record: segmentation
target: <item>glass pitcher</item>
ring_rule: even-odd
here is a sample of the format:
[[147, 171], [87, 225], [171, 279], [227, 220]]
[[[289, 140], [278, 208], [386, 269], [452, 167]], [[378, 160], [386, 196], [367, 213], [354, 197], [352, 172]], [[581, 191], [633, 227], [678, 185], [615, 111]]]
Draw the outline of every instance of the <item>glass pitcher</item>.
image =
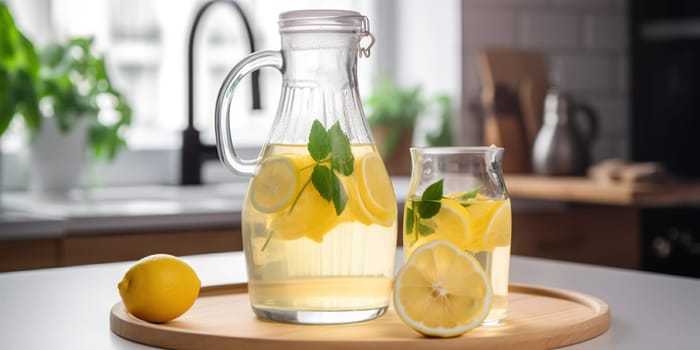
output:
[[[368, 56], [374, 39], [369, 32], [368, 18], [356, 12], [335, 10], [305, 10], [281, 13], [279, 19], [282, 51], [262, 51], [251, 54], [235, 66], [223, 82], [216, 105], [216, 129], [217, 145], [221, 161], [234, 173], [252, 175], [242, 211], [242, 231], [249, 281], [249, 291], [252, 309], [261, 318], [286, 322], [316, 324], [357, 322], [381, 316], [388, 306], [391, 290], [397, 234], [397, 206], [392, 184], [371, 136], [358, 93], [356, 71], [358, 55]], [[253, 160], [241, 159], [236, 155], [230, 130], [236, 123], [230, 121], [229, 109], [234, 90], [244, 75], [263, 67], [274, 67], [283, 73], [283, 85], [275, 121], [259, 157]], [[364, 37], [371, 39], [367, 48], [361, 45]]]
[[404, 229], [403, 236], [404, 254], [406, 261], [418, 246], [440, 239], [449, 241], [459, 249], [470, 253], [479, 261], [489, 280], [493, 294], [491, 310], [483, 324], [496, 324], [506, 317], [511, 237], [511, 207], [501, 169], [503, 148], [493, 147], [439, 147], [411, 148], [412, 173], [404, 211]]

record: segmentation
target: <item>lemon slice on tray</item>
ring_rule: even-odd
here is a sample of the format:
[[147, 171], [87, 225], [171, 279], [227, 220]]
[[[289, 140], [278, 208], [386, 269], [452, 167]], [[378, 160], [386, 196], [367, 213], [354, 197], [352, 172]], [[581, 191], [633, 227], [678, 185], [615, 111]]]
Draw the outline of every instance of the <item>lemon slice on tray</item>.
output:
[[395, 279], [393, 299], [395, 310], [402, 321], [421, 334], [437, 337], [454, 337], [465, 333], [481, 324], [491, 309], [492, 291], [484, 271], [476, 259], [467, 253], [461, 251], [452, 244], [442, 239], [419, 247], [399, 271]]

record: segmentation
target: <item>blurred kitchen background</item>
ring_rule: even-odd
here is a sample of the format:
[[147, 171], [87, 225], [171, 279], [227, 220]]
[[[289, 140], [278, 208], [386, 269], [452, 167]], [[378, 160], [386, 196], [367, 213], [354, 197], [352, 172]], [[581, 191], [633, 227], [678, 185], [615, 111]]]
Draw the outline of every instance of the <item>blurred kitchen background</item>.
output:
[[[362, 99], [370, 99], [379, 81], [389, 80], [399, 89], [417, 88], [424, 102], [446, 95], [449, 108], [442, 110], [427, 102], [415, 124], [412, 145], [433, 145], [444, 125], [450, 136], [437, 138], [452, 145], [480, 145], [493, 143], [506, 147], [506, 180], [514, 200], [513, 253], [694, 276], [700, 275], [700, 224], [692, 218], [698, 216], [700, 166], [694, 153], [700, 149], [699, 120], [700, 5], [693, 1], [557, 0], [332, 0], [238, 0], [251, 25], [256, 49], [278, 49], [277, 16], [282, 11], [305, 8], [339, 8], [356, 10], [368, 16], [377, 41], [369, 59], [359, 59], [358, 72]], [[110, 162], [90, 162], [80, 175], [79, 192], [66, 200], [43, 199], [27, 194], [33, 176], [27, 154], [27, 139], [22, 122], [14, 122], [2, 137], [2, 185], [6, 233], [0, 245], [6, 270], [137, 258], [154, 249], [181, 254], [240, 248], [240, 243], [230, 243], [230, 232], [239, 232], [239, 221], [230, 218], [230, 203], [237, 202], [247, 180], [228, 173], [216, 160], [203, 163], [200, 189], [172, 189], [183, 183], [182, 146], [188, 111], [187, 52], [188, 37], [195, 14], [206, 1], [126, 0], [8, 0], [17, 25], [38, 47], [74, 36], [94, 36], [96, 50], [104, 54], [113, 85], [123, 92], [133, 110], [131, 125], [123, 131], [129, 147]], [[228, 70], [250, 51], [242, 19], [224, 4], [216, 4], [203, 16], [194, 45], [194, 123], [204, 144], [213, 144], [213, 111], [218, 89]], [[277, 106], [281, 76], [275, 71], [261, 71], [261, 110], [251, 110], [250, 88], [239, 89], [233, 108], [238, 126], [233, 137], [253, 157], [264, 141]], [[564, 130], [535, 146], [547, 121], [545, 99], [551, 97], [552, 118], [566, 119], [575, 136]], [[114, 202], [128, 197], [131, 190], [139, 200], [125, 207]], [[32, 232], [31, 239], [19, 235], [23, 230]], [[209, 242], [193, 248], [192, 240]]]

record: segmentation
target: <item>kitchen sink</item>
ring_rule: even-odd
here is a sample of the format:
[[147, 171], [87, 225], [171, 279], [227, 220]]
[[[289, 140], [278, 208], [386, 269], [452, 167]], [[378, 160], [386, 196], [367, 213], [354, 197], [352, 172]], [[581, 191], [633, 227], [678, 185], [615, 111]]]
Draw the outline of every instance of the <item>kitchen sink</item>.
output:
[[4, 193], [3, 203], [5, 207], [30, 213], [61, 218], [68, 221], [68, 227], [80, 230], [101, 227], [131, 227], [137, 224], [148, 226], [149, 222], [186, 224], [193, 221], [229, 223], [238, 220], [247, 186], [247, 182], [191, 186], [173, 186], [161, 185], [81, 189], [77, 189], [64, 196], [46, 197], [39, 197], [26, 193]]

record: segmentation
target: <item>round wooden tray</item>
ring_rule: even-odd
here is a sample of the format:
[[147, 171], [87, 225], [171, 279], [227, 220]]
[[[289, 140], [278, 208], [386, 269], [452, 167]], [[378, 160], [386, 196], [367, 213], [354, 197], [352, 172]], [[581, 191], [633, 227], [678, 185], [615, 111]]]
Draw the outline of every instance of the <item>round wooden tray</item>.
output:
[[609, 306], [598, 298], [572, 291], [521, 285], [510, 285], [508, 317], [498, 325], [477, 328], [460, 337], [444, 339], [426, 338], [415, 332], [401, 322], [391, 306], [385, 315], [375, 320], [356, 324], [315, 326], [287, 324], [264, 321], [256, 317], [250, 308], [246, 284], [203, 287], [198, 299], [190, 310], [178, 319], [164, 324], [153, 324], [139, 320], [127, 313], [122, 303], [114, 304], [110, 314], [110, 328], [117, 335], [136, 342], [165, 348], [180, 349], [202, 348], [207, 349], [303, 349], [307, 350], [322, 349], [395, 349], [400, 350], [423, 349], [551, 349], [584, 341], [604, 333], [610, 326], [610, 315]]

